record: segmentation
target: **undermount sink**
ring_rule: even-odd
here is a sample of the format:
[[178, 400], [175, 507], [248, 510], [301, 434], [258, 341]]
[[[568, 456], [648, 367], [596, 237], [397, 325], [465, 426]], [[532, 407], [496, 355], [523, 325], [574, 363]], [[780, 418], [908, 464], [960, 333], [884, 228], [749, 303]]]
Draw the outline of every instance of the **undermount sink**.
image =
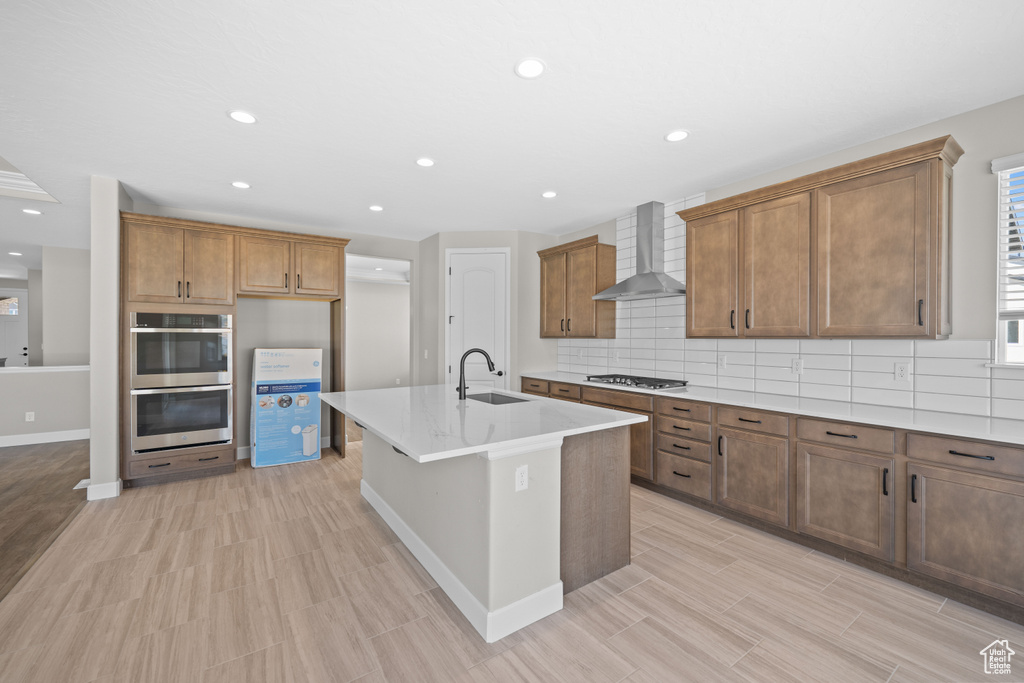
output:
[[472, 395], [467, 395], [466, 398], [482, 402], [498, 405], [509, 404], [522, 402], [526, 402], [529, 400], [491, 392], [487, 393]]

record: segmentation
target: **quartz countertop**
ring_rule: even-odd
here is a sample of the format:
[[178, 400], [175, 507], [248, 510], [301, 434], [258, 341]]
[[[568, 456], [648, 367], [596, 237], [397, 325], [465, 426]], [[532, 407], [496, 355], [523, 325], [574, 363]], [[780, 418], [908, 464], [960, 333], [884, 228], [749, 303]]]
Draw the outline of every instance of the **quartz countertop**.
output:
[[910, 409], [755, 392], [742, 391], [690, 385], [685, 387], [660, 390], [650, 390], [596, 382], [588, 382], [584, 374], [553, 371], [524, 372], [521, 377], [659, 396], [781, 412], [824, 419], [853, 422], [961, 438], [996, 441], [1017, 445], [1024, 445], [1024, 416], [1019, 420]]
[[645, 416], [502, 390], [469, 389], [470, 395], [490, 392], [525, 399], [519, 403], [496, 405], [473, 400], [459, 401], [453, 385], [430, 385], [356, 391], [321, 393], [320, 399], [417, 462], [426, 462], [470, 454], [485, 453], [490, 457], [501, 451], [525, 450], [533, 446], [541, 447], [563, 437], [638, 423], [647, 420]]

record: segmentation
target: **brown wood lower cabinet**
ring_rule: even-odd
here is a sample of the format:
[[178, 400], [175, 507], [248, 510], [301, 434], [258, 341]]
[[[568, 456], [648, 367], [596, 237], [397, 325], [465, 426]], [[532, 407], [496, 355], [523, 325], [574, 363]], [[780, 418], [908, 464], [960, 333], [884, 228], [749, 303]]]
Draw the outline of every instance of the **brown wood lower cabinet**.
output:
[[657, 470], [655, 476], [655, 483], [707, 500], [711, 500], [711, 464], [704, 462], [699, 462], [692, 459], [671, 454], [660, 450], [657, 455]]
[[1024, 545], [1020, 537], [1021, 522], [1024, 518], [1024, 482], [1003, 479], [961, 471], [912, 463], [908, 464], [907, 532], [908, 568], [1020, 606], [1024, 606]]
[[801, 533], [811, 535], [884, 560], [893, 561], [895, 556], [894, 529], [895, 494], [893, 490], [894, 460], [890, 458], [813, 444], [797, 442], [797, 530]]
[[717, 447], [713, 459], [717, 464], [717, 503], [748, 515], [783, 526], [788, 525], [789, 463], [789, 439], [728, 428], [720, 428]]
[[650, 481], [654, 481], [653, 426], [653, 402], [650, 396], [635, 393], [582, 387], [582, 402], [628, 412], [644, 415], [649, 419], [645, 422], [630, 425], [630, 456], [631, 474]]

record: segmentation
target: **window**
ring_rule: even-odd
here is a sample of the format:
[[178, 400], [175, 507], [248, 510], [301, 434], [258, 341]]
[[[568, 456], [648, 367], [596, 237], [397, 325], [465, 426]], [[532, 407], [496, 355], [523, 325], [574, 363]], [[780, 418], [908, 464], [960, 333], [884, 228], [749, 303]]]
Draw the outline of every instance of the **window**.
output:
[[1024, 363], [1024, 340], [1021, 333], [1024, 326], [1024, 153], [992, 161], [992, 170], [999, 175], [998, 232], [998, 292], [998, 362]]
[[4, 298], [0, 298], [0, 316], [16, 316], [19, 314], [18, 301], [18, 297], [6, 297]]

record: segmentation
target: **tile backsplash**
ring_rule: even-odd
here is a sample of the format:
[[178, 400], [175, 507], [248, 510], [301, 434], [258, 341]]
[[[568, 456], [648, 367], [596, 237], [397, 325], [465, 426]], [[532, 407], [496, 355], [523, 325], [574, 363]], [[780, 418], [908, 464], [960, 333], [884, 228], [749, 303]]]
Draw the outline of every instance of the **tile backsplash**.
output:
[[[685, 339], [686, 296], [616, 303], [616, 339], [562, 339], [558, 341], [558, 371], [590, 374], [619, 373], [688, 380], [690, 384], [730, 390], [763, 392], [802, 400], [805, 405], [808, 399], [871, 405], [888, 412], [913, 409], [956, 413], [960, 415], [1000, 419], [1024, 420], [1024, 368], [990, 367], [994, 357], [994, 340], [926, 340]], [[685, 225], [674, 212], [703, 203], [703, 194], [666, 205], [665, 270], [670, 276], [685, 282]], [[635, 214], [617, 220], [617, 282], [635, 273]], [[906, 364], [907, 379], [896, 380], [896, 364]], [[802, 373], [794, 372], [794, 360], [802, 361]]]

